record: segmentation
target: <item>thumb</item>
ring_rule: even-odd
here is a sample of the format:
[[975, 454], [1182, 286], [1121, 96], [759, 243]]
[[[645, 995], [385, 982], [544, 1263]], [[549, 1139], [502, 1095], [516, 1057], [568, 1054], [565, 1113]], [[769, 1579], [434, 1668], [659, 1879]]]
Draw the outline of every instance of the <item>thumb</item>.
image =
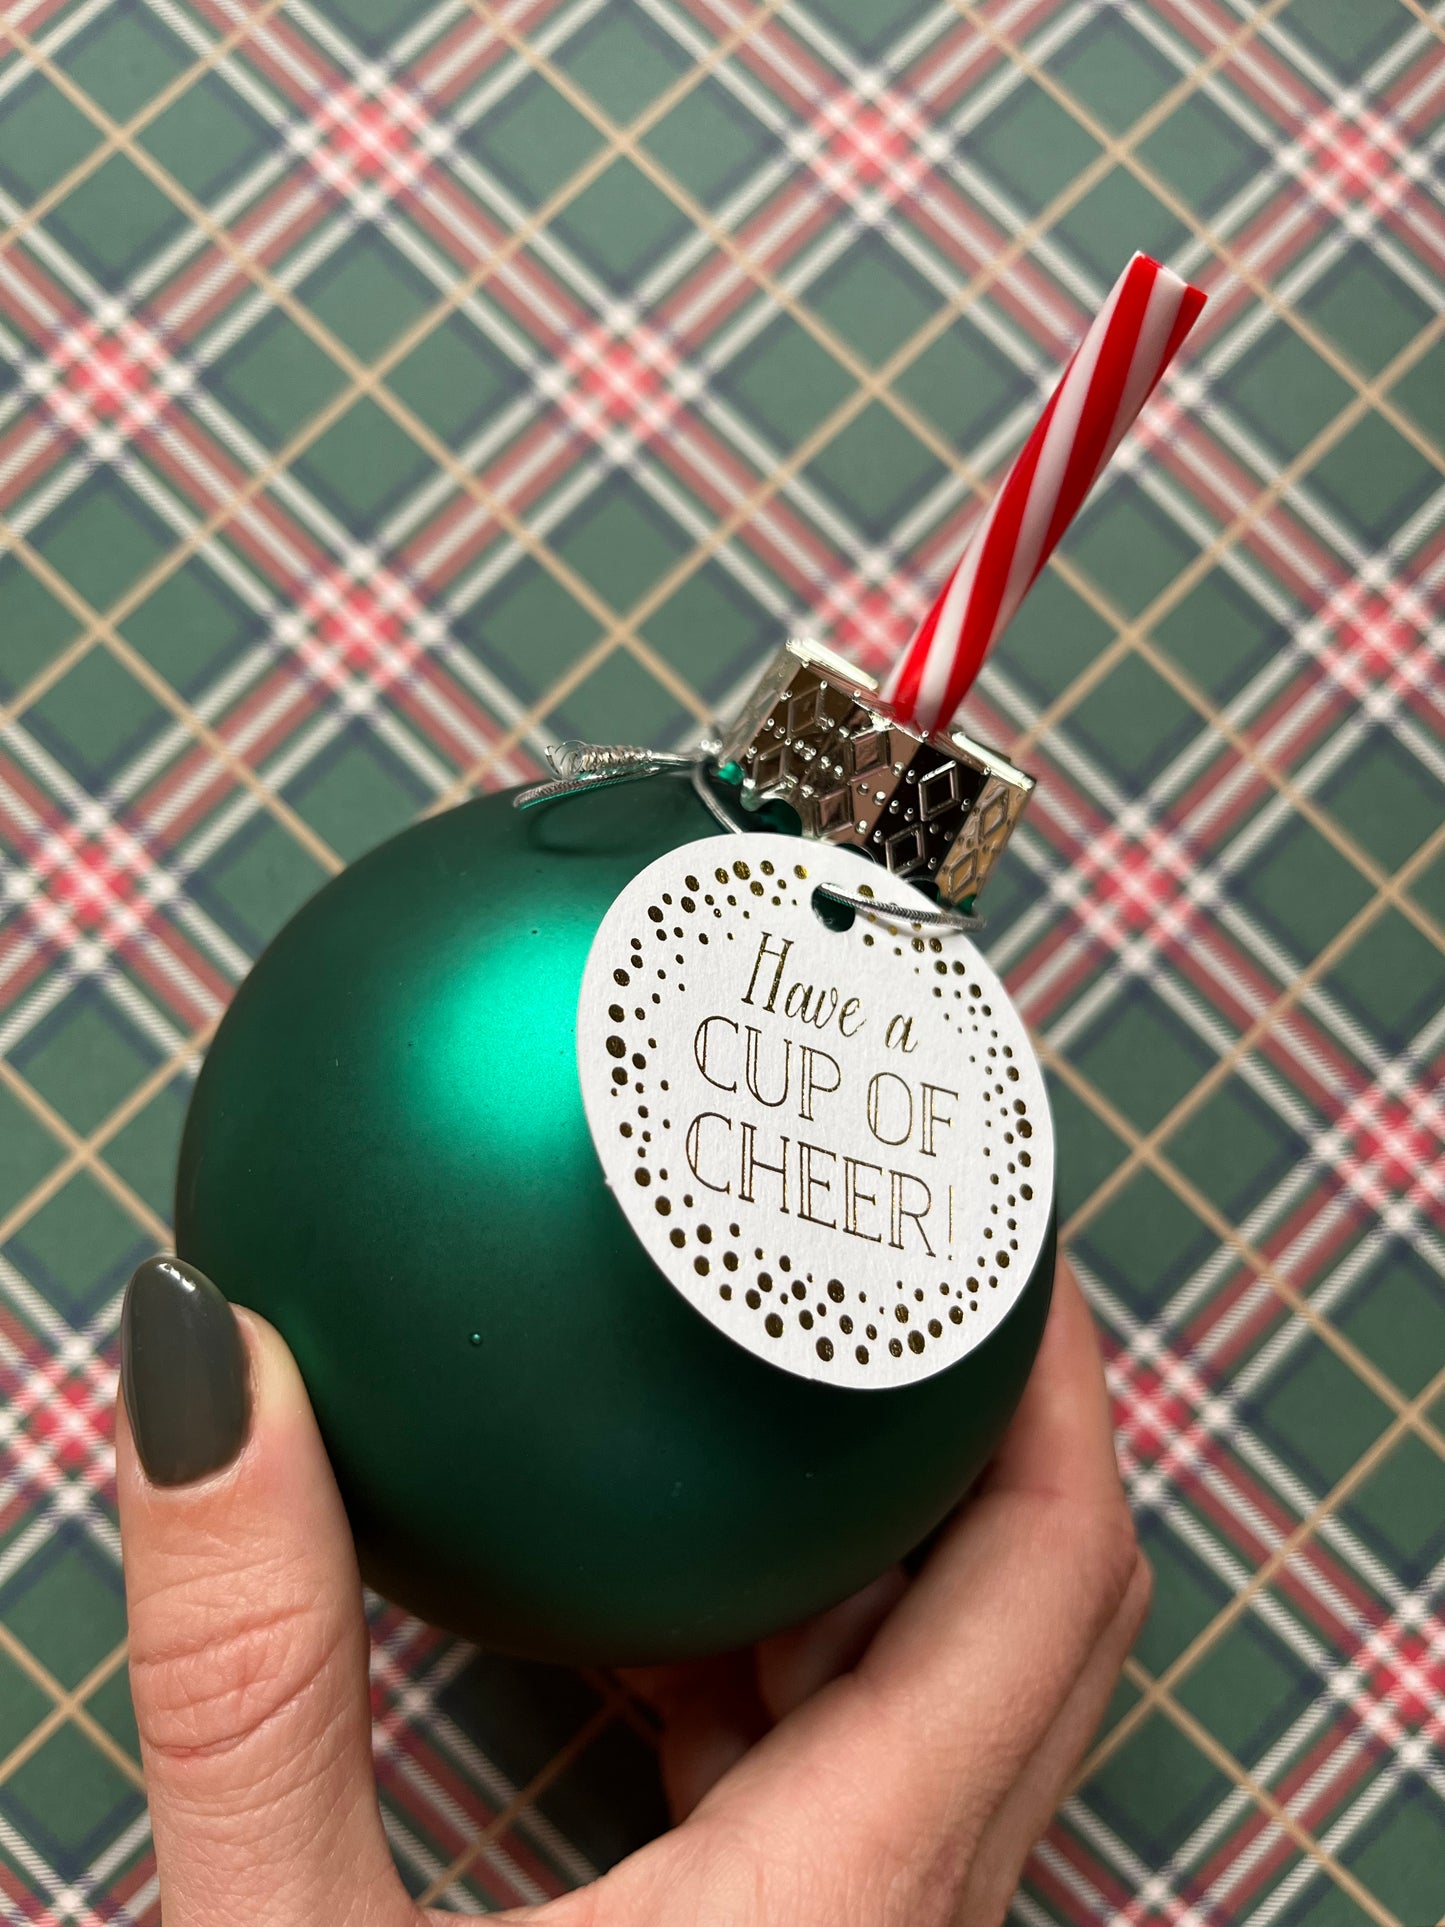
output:
[[167, 1927], [305, 1927], [328, 1918], [368, 1927], [413, 1927], [416, 1917], [394, 1870], [381, 1825], [370, 1754], [365, 1632], [360, 1585], [346, 1520], [297, 1369], [278, 1333], [250, 1313], [235, 1314], [211, 1281], [178, 1259], [156, 1258], [141, 1266], [128, 1287], [122, 1319], [122, 1411], [117, 1423], [117, 1473], [130, 1634], [130, 1667]]

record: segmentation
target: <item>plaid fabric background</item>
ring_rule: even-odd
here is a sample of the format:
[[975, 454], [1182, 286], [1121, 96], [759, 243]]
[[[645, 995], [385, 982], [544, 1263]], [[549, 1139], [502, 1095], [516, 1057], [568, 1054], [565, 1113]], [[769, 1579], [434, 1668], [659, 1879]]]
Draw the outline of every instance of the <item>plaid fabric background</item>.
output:
[[[813, 629], [876, 668], [902, 643], [1118, 267], [1140, 245], [1203, 284], [1213, 297], [1188, 351], [983, 678], [968, 719], [1043, 779], [992, 901], [987, 945], [1041, 1039], [1061, 1125], [1065, 1231], [1105, 1331], [1123, 1459], [1158, 1598], [1115, 1705], [1015, 1904], [1015, 1922], [1417, 1927], [1445, 1911], [1445, 1228], [1441, 1082], [1445, 924], [1439, 593], [1445, 566], [1445, 5], [1387, 0], [8, 0], [0, 46], [0, 1469], [0, 1912], [7, 1921], [156, 1921], [159, 1906], [127, 1690], [110, 1446], [119, 1295], [131, 1266], [165, 1240], [177, 1130], [201, 1051], [251, 958], [328, 874], [415, 816], [531, 773], [558, 736], [680, 741], [791, 627]], [[463, 1911], [537, 1898], [588, 1878], [661, 1824], [647, 1725], [610, 1682], [487, 1658], [376, 1606], [373, 1687], [385, 1817], [409, 1887]]]

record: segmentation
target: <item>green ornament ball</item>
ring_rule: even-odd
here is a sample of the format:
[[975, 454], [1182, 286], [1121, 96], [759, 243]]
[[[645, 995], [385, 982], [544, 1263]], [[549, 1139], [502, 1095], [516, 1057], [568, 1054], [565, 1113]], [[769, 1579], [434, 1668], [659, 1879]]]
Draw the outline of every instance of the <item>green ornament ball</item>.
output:
[[579, 985], [593, 935], [621, 886], [663, 852], [718, 829], [687, 782], [659, 777], [518, 813], [509, 794], [484, 797], [409, 829], [332, 880], [275, 939], [237, 993], [204, 1063], [186, 1122], [177, 1184], [177, 1246], [233, 1299], [267, 1316], [290, 1342], [309, 1389], [371, 1585], [420, 1616], [499, 1650], [579, 1664], [652, 1662], [736, 1648], [853, 1593], [924, 1538], [976, 1479], [1017, 1405], [1041, 1335], [1051, 1289], [1053, 1237], [1006, 1322], [957, 1365], [910, 1387], [862, 1393], [792, 1377], [737, 1346], [694, 1311], [653, 1267], [605, 1184], [584, 1116], [573, 1041]]

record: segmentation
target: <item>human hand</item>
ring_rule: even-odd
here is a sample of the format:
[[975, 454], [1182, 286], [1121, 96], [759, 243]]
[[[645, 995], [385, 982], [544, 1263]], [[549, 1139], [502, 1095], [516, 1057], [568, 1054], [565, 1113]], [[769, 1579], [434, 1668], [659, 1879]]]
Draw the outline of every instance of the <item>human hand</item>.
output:
[[[988, 1474], [941, 1534], [916, 1579], [895, 1571], [819, 1619], [737, 1656], [629, 1675], [663, 1714], [662, 1771], [678, 1825], [581, 1892], [497, 1918], [560, 1927], [980, 1927], [1002, 1919], [1028, 1851], [1046, 1826], [1099, 1719], [1147, 1607], [1149, 1582], [1118, 1483], [1097, 1342], [1078, 1286], [1062, 1264], [1040, 1355], [1017, 1415]], [[361, 1589], [346, 1521], [298, 1372], [278, 1334], [173, 1260], [154, 1260], [136, 1275], [123, 1319], [125, 1402], [116, 1424], [133, 1685], [167, 1927], [423, 1927], [401, 1884], [382, 1831], [372, 1770]]]

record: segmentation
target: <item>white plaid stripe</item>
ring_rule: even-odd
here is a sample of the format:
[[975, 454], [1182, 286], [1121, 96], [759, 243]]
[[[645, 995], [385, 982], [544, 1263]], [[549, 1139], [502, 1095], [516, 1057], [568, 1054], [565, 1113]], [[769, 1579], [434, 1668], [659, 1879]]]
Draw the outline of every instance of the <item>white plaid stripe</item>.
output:
[[[880, 558], [880, 580], [885, 575], [887, 570], [892, 565], [885, 559]], [[618, 455], [620, 456], [625, 446], [621, 441], [616, 446]], [[1385, 580], [1389, 579], [1387, 573]]]
[[[457, 1677], [472, 1656], [472, 1648], [460, 1640], [448, 1640], [420, 1679], [397, 1662], [397, 1650], [417, 1638], [419, 1622], [405, 1618], [386, 1641], [373, 1642], [371, 1659], [372, 1677], [388, 1694], [389, 1709], [373, 1726], [373, 1745], [378, 1758], [402, 1764], [396, 1736], [400, 1730], [421, 1727], [437, 1747], [465, 1770], [469, 1783], [480, 1790], [498, 1813], [513, 1805], [520, 1790], [437, 1705], [438, 1695]], [[564, 1870], [572, 1884], [581, 1885], [595, 1877], [597, 1870], [536, 1808], [526, 1808], [517, 1823], [547, 1857]], [[403, 1765], [409, 1784], [429, 1808], [445, 1814], [450, 1827], [464, 1836], [474, 1831], [472, 1817], [459, 1809], [420, 1765], [410, 1761]], [[415, 1862], [413, 1871], [433, 1881], [442, 1870]], [[447, 1889], [448, 1904], [456, 1904], [452, 1889]]]

